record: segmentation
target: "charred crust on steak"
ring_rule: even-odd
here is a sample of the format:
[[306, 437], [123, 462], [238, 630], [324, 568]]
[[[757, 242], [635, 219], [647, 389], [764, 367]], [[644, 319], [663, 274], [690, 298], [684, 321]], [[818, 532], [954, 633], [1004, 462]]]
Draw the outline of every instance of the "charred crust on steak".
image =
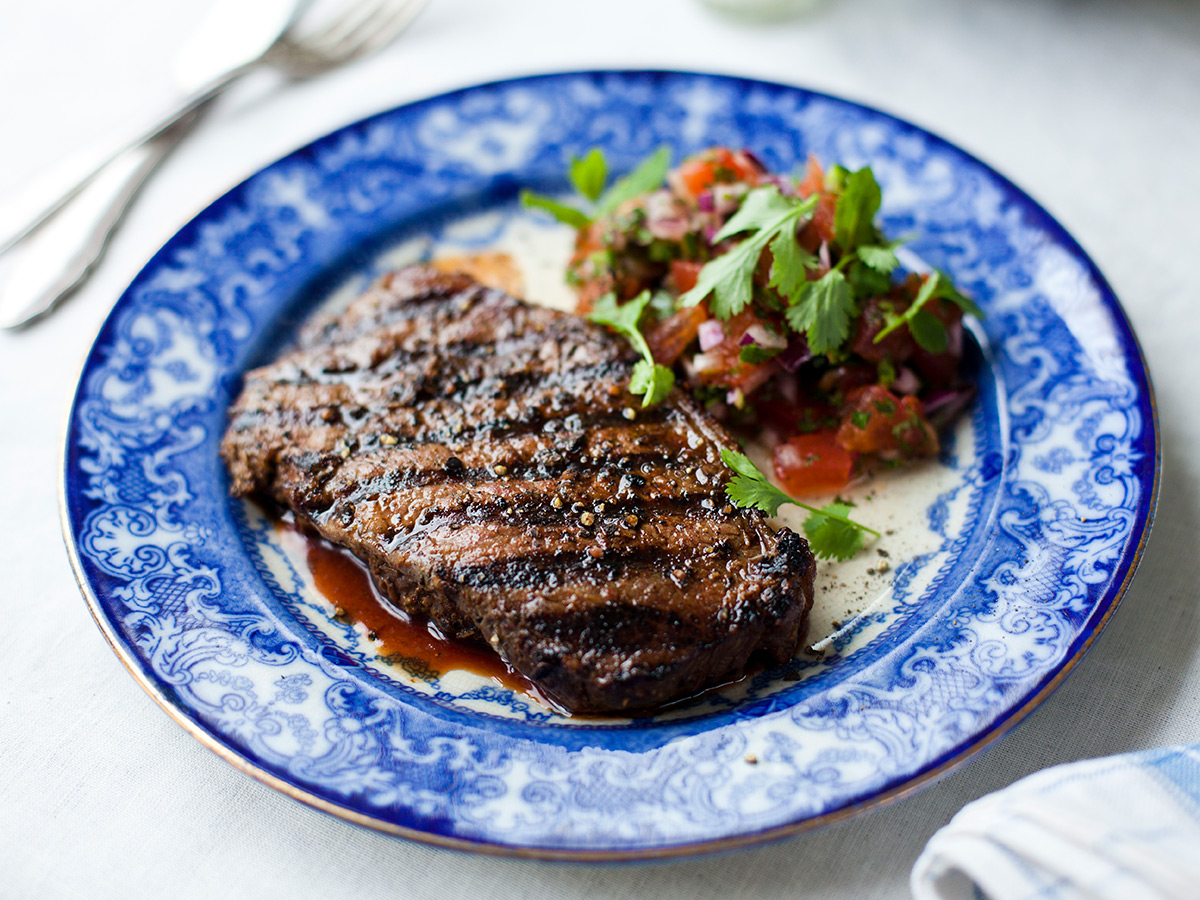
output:
[[729, 506], [719, 449], [736, 445], [681, 389], [630, 421], [623, 412], [635, 401], [625, 391], [635, 357], [623, 340], [579, 317], [530, 305], [459, 275], [412, 266], [385, 276], [343, 312], [322, 316], [304, 328], [296, 349], [247, 374], [221, 447], [235, 496], [258, 495], [286, 506], [304, 524], [362, 558], [384, 597], [411, 615], [430, 617], [448, 636], [481, 638], [556, 701], [574, 712], [608, 712], [653, 708], [739, 676], [757, 651], [780, 663], [798, 651], [812, 600], [813, 558], [803, 537], [770, 527], [761, 513]]

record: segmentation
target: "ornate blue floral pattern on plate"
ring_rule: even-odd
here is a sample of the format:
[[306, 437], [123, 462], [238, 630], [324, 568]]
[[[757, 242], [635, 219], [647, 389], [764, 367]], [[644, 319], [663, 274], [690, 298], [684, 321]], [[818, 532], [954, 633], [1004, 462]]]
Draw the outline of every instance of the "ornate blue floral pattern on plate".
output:
[[[577, 859], [644, 858], [735, 846], [784, 835], [849, 813], [924, 781], [990, 743], [1045, 697], [1098, 634], [1134, 572], [1152, 518], [1158, 481], [1157, 422], [1148, 375], [1126, 318], [1098, 271], [1073, 240], [1029, 198], [980, 162], [922, 130], [871, 109], [795, 88], [703, 74], [622, 72], [550, 75], [475, 87], [393, 110], [340, 130], [266, 168], [218, 200], [168, 242], [121, 297], [87, 360], [71, 418], [64, 460], [64, 518], [73, 561], [100, 627], [139, 681], [187, 729], [235, 764], [299, 799], [363, 824], [427, 841], [469, 849]], [[427, 239], [484, 243], [529, 216], [515, 204], [520, 187], [565, 190], [564, 159], [598, 145], [621, 170], [665, 142], [679, 157], [715, 143], [751, 147], [775, 170], [791, 171], [810, 154], [854, 167], [870, 163], [885, 189], [884, 228], [907, 236], [916, 255], [951, 274], [988, 312], [979, 328], [981, 400], [942, 458], [951, 479], [925, 513], [935, 545], [895, 572], [888, 603], [831, 637], [829, 654], [768, 673], [687, 710], [630, 722], [566, 721], [495, 685], [457, 685], [385, 664], [362, 635], [333, 621], [254, 509], [230, 500], [217, 448], [241, 371], [277, 350], [312, 306], [402, 247]]]

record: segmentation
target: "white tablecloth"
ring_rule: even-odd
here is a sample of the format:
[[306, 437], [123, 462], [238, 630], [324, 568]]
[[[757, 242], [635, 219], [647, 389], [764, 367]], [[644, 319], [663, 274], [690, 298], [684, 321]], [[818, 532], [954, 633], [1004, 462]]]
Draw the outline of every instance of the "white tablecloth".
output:
[[[927, 838], [966, 802], [1044, 766], [1079, 758], [1200, 739], [1200, 398], [1200, 225], [1200, 4], [1186, 0], [829, 0], [813, 14], [786, 24], [757, 28], [720, 19], [689, 0], [611, 0], [593, 5], [547, 0], [435, 0], [409, 34], [380, 57], [305, 85], [282, 87], [268, 78], [245, 85], [227, 99], [146, 191], [97, 276], [59, 315], [22, 335], [1, 335], [0, 522], [0, 897], [248, 897], [507, 897], [866, 898], [907, 896], [907, 872]], [[62, 546], [57, 508], [58, 458], [64, 415], [82, 357], [114, 299], [156, 248], [201, 206], [272, 158], [365, 114], [450, 88], [517, 74], [594, 67], [657, 67], [730, 72], [813, 87], [878, 106], [928, 127], [990, 162], [1046, 205], [1093, 255], [1129, 311], [1156, 379], [1165, 470], [1158, 520], [1140, 571], [1107, 631], [1061, 689], [1007, 739], [925, 790], [868, 814], [765, 848], [660, 866], [583, 867], [473, 857], [429, 848], [366, 831], [302, 806], [234, 770], [183, 732], [135, 684], [103, 641], [76, 589]], [[1, 0], [0, 10], [0, 195], [75, 144], [169, 96], [168, 61], [204, 9], [204, 1]]]

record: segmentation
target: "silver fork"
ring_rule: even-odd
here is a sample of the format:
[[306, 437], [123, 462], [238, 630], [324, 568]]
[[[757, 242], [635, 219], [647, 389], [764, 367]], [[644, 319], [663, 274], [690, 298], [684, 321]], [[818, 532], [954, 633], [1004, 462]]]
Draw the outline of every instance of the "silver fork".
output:
[[[313, 24], [312, 0], [220, 0], [180, 58], [180, 73], [187, 82], [200, 85], [132, 138], [68, 163], [17, 201], [4, 204], [8, 214], [0, 221], [0, 259], [5, 265], [0, 290], [0, 328], [18, 328], [47, 313], [84, 281], [104, 253], [107, 242], [140, 188], [160, 162], [188, 132], [214, 98], [250, 72], [269, 66], [290, 79], [307, 79], [382, 49], [408, 27], [429, 0], [353, 0]], [[37, 278], [42, 272], [51, 277], [49, 282]]]

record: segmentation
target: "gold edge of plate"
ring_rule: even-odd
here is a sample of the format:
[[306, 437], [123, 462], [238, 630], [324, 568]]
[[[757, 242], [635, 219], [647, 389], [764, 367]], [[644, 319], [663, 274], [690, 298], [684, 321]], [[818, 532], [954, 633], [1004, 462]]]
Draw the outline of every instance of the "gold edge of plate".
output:
[[894, 787], [860, 801], [820, 815], [757, 832], [713, 840], [642, 850], [573, 850], [517, 846], [473, 841], [433, 834], [356, 812], [289, 783], [241, 756], [183, 714], [161, 694], [138, 667], [101, 612], [98, 601], [84, 575], [72, 534], [66, 496], [67, 444], [74, 407], [74, 394], [68, 412], [59, 464], [59, 509], [64, 543], [75, 581], [99, 630], [126, 670], [167, 715], [209, 750], [244, 773], [291, 798], [350, 823], [431, 846], [501, 857], [573, 862], [621, 862], [667, 860], [737, 849], [779, 840], [846, 819], [858, 814], [887, 806], [914, 793], [986, 749], [1015, 728], [1060, 685], [1099, 636], [1124, 597], [1141, 561], [1156, 513], [1161, 483], [1162, 460], [1157, 399], [1139, 342], [1133, 341], [1145, 374], [1154, 436], [1155, 463], [1150, 500], [1131, 564], [1108, 609], [1081, 646], [1040, 690], [980, 739], [934, 767]]

